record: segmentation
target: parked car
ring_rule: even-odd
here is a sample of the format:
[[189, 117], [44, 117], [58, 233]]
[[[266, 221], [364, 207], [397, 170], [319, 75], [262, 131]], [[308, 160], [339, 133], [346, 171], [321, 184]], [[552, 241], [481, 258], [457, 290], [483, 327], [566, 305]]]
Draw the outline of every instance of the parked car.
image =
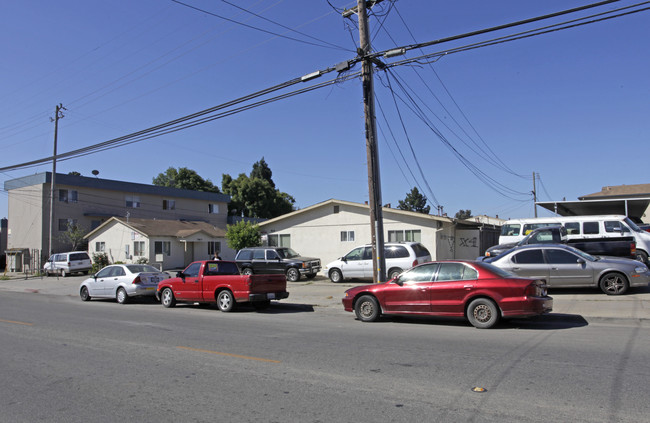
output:
[[525, 317], [540, 315], [552, 311], [553, 299], [547, 295], [544, 281], [521, 278], [484, 262], [459, 260], [453, 261], [431, 262], [419, 265], [403, 273], [392, 281], [352, 288], [346, 291], [342, 300], [345, 311], [354, 311], [358, 319], [364, 322], [376, 321], [382, 314], [397, 314], [464, 317], [476, 328], [491, 328], [502, 318]]
[[302, 275], [308, 279], [313, 279], [321, 269], [321, 262], [319, 258], [304, 257], [288, 247], [281, 247], [268, 246], [264, 247], [254, 247], [241, 249], [236, 255], [235, 260], [242, 274], [246, 275], [259, 274], [285, 274], [288, 282], [297, 282]]
[[548, 287], [553, 288], [598, 287], [605, 293], [609, 295], [617, 295], [625, 293], [629, 287], [649, 286], [650, 280], [650, 272], [646, 265], [636, 260], [620, 258], [593, 256], [570, 246], [559, 244], [538, 244], [517, 247], [497, 257], [485, 260], [493, 265], [505, 270], [510, 271], [520, 276], [546, 280]]
[[[328, 264], [325, 268], [325, 272], [332, 282], [341, 282], [346, 279], [373, 279], [372, 245], [363, 245], [355, 248], [342, 257]], [[387, 275], [389, 280], [396, 277], [405, 270], [417, 265], [431, 260], [430, 252], [420, 242], [405, 242], [403, 243], [386, 243], [384, 246], [384, 255], [386, 263]]]
[[73, 273], [79, 273], [88, 274], [92, 267], [92, 262], [87, 252], [79, 251], [75, 251], [73, 252], [69, 252], [53, 254], [44, 265], [43, 270], [46, 275], [58, 274], [64, 277]]
[[161, 281], [172, 277], [166, 272], [162, 272], [150, 265], [142, 264], [116, 264], [107, 266], [102, 269], [94, 275], [81, 283], [79, 290], [80, 296], [83, 301], [87, 301], [93, 298], [115, 298], [119, 304], [125, 304], [131, 297], [144, 296], [155, 296], [157, 284]]

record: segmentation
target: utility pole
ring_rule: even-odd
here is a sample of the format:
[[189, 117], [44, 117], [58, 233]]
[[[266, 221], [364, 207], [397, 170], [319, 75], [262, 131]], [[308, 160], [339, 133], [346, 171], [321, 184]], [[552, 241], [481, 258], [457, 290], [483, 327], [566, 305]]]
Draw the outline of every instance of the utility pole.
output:
[[537, 208], [536, 201], [537, 203], [536, 190], [536, 174], [533, 170], [533, 190], [532, 192], [534, 200], [534, 215], [536, 218], [538, 217], [537, 212]]
[[384, 237], [380, 174], [375, 111], [373, 69], [373, 61], [369, 56], [371, 51], [366, 4], [366, 0], [357, 0], [357, 10], [359, 27], [360, 45], [358, 52], [359, 56], [362, 60], [362, 77], [363, 95], [368, 172], [369, 200], [371, 232], [373, 259], [373, 282], [384, 282], [386, 278], [384, 247]]
[[62, 110], [67, 110], [60, 104], [55, 107], [55, 118], [50, 120], [55, 122], [54, 139], [54, 146], [53, 153], [50, 197], [50, 205], [49, 228], [49, 241], [47, 259], [53, 252], [53, 235], [54, 213], [55, 191], [56, 162], [57, 152], [58, 121], [58, 120], [64, 117]]

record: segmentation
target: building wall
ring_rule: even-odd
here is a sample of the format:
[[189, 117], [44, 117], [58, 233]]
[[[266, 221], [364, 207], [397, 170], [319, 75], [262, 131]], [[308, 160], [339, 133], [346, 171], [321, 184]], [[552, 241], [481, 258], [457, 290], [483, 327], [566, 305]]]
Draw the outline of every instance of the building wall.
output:
[[8, 191], [8, 213], [7, 248], [17, 248], [38, 249], [44, 251], [46, 256], [48, 246], [49, 226], [49, 192], [45, 193], [42, 185], [36, 185], [16, 189]]

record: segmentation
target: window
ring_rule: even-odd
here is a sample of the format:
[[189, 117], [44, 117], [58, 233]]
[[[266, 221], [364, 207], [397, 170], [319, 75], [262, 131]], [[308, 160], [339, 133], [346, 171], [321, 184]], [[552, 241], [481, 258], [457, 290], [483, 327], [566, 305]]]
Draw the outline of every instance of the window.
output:
[[400, 282], [431, 282], [438, 266], [438, 264], [430, 264], [416, 267], [406, 272], [399, 277]]
[[521, 228], [521, 224], [506, 224], [502, 226], [500, 235], [505, 236], [519, 236]]
[[569, 252], [561, 250], [554, 249], [546, 250], [546, 255], [548, 263], [553, 264], [576, 264], [578, 260], [577, 256]]
[[236, 257], [237, 260], [251, 260], [252, 258], [252, 250], [248, 249], [243, 249], [245, 250], [240, 250]]
[[273, 235], [269, 235], [268, 238], [268, 242], [269, 246], [288, 247], [290, 247], [290, 235], [288, 234], [275, 234]]
[[76, 203], [77, 201], [78, 195], [76, 190], [70, 190], [60, 189], [59, 192], [59, 201], [68, 203], [66, 202]]
[[163, 202], [162, 206], [163, 210], [175, 210], [175, 200], [170, 200], [164, 199]]
[[409, 257], [409, 253], [406, 247], [399, 245], [401, 246], [391, 246], [385, 247], [384, 251], [385, 259], [403, 258], [407, 258]]
[[540, 228], [545, 227], [556, 226], [560, 226], [562, 225], [558, 223], [554, 223], [548, 222], [546, 223], [545, 223], [524, 224], [523, 229], [523, 235], [527, 235], [534, 230]]
[[579, 235], [580, 233], [580, 226], [579, 222], [569, 222], [564, 225], [568, 235]]
[[128, 259], [129, 258], [130, 252], [130, 246], [129, 244], [125, 244], [125, 255]]
[[599, 226], [598, 222], [584, 222], [583, 225], [583, 234], [598, 234], [599, 232]]
[[388, 242], [421, 242], [421, 230], [397, 230], [395, 231], [388, 231]]
[[208, 255], [211, 257], [220, 253], [221, 249], [220, 242], [216, 241], [208, 241]]
[[622, 222], [618, 221], [606, 221], [604, 222], [605, 230], [606, 232], [610, 233], [614, 232], [619, 233], [626, 232], [630, 232], [629, 230]]
[[155, 241], [154, 244], [154, 253], [157, 254], [163, 254], [167, 256], [170, 256], [171, 245], [170, 241]]
[[336, 205], [334, 206], [333, 207], [333, 213], [335, 214], [339, 213], [340, 206]]
[[478, 278], [478, 272], [474, 269], [467, 266], [462, 263], [440, 263], [440, 268], [438, 274], [436, 278], [436, 282], [448, 281], [467, 280], [472, 280]]
[[355, 232], [353, 231], [341, 231], [340, 234], [340, 238], [341, 242], [354, 242], [355, 240]]
[[59, 190], [59, 201], [62, 202], [68, 202], [68, 191], [66, 190]]
[[183, 274], [187, 277], [196, 277], [198, 276], [200, 271], [201, 263], [197, 262], [192, 264], [186, 268], [183, 272]]
[[78, 199], [78, 192], [75, 190], [70, 190], [69, 193], [69, 202], [73, 203], [77, 203]]
[[209, 214], [218, 214], [219, 212], [219, 205], [217, 204], [208, 204]]
[[513, 262], [520, 264], [540, 264], [544, 262], [543, 254], [541, 250], [527, 250], [519, 253], [515, 255], [512, 259]]
[[133, 248], [135, 257], [136, 256], [144, 256], [145, 254], [145, 242], [143, 241], [134, 241], [134, 248]]
[[140, 197], [138, 196], [132, 195], [128, 195], [126, 196], [125, 197], [125, 204], [127, 208], [139, 208], [140, 206]]
[[69, 219], [58, 219], [58, 223], [59, 231], [67, 231], [69, 227], [74, 228], [77, 224], [77, 220], [75, 219], [71, 219], [67, 218]]
[[105, 242], [96, 242], [95, 249], [96, 252], [104, 252], [105, 250]]
[[266, 250], [266, 259], [269, 260], [276, 260], [280, 259], [279, 255], [278, 254], [275, 250]]
[[253, 250], [253, 260], [265, 260], [265, 250], [259, 249], [255, 250]]

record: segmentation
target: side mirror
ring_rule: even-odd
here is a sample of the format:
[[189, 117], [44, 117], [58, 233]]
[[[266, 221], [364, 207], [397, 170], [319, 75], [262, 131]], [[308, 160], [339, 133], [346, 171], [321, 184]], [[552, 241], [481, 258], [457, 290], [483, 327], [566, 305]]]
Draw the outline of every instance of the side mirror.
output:
[[344, 255], [344, 257], [341, 257], [340, 260], [346, 263], [347, 263], [347, 259]]
[[577, 264], [581, 264], [581, 265], [586, 263], [587, 262], [583, 259], [582, 258], [578, 258], [577, 260]]
[[404, 284], [400, 277], [398, 277], [394, 279], [393, 283], [394, 283], [400, 286], [404, 286], [402, 285]]
[[183, 272], [181, 271], [180, 271], [176, 273], [176, 277], [184, 279], [184, 275], [185, 276]]

